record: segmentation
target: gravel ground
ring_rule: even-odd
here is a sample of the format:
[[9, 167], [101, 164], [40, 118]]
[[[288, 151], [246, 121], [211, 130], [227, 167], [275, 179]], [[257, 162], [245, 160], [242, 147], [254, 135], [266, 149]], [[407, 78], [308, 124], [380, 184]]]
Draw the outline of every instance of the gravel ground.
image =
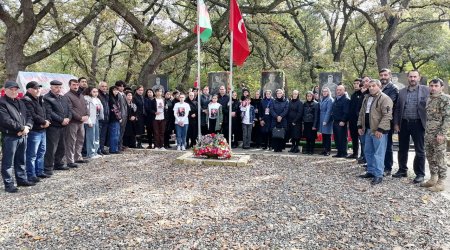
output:
[[91, 249], [95, 248], [110, 249], [124, 248], [145, 249], [373, 249], [448, 249], [450, 241], [450, 202], [441, 195], [429, 192], [410, 183], [408, 179], [399, 180], [388, 178], [380, 185], [372, 187], [368, 181], [355, 177], [364, 170], [351, 161], [307, 156], [286, 156], [252, 155], [251, 166], [239, 168], [233, 167], [192, 166], [174, 165], [173, 160], [180, 153], [143, 150], [139, 151], [130, 151], [120, 156], [110, 156], [95, 160], [75, 170], [61, 172], [31, 188], [21, 188], [19, 194], [8, 194], [0, 192], [1, 207], [0, 214], [0, 249]]

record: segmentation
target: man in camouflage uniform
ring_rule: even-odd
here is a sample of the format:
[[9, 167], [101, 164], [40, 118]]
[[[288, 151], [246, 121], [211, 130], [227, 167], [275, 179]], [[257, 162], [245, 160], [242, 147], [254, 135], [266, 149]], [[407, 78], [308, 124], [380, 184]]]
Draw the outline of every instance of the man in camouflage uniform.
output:
[[443, 87], [443, 81], [440, 79], [434, 79], [429, 82], [430, 95], [427, 101], [426, 112], [427, 110], [427, 121], [425, 137], [425, 145], [426, 155], [429, 165], [431, 176], [430, 180], [420, 186], [425, 187], [429, 187], [431, 191], [436, 192], [442, 191], [445, 189], [444, 182], [446, 175], [447, 166], [446, 161], [446, 137], [450, 123], [450, 96], [446, 94], [442, 93]]

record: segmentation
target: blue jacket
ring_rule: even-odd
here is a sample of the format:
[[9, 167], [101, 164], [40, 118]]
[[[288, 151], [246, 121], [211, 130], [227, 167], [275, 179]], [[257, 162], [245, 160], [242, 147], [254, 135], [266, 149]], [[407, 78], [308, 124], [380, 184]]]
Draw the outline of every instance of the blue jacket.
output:
[[[332, 97], [327, 97], [323, 99], [322, 99], [320, 103], [320, 124], [319, 131], [323, 134], [332, 134], [332, 127], [333, 129], [332, 123], [333, 119], [332, 121], [331, 113], [334, 100]], [[324, 127], [323, 122], [327, 122], [325, 126]]]
[[[284, 97], [282, 100], [276, 99], [275, 98], [270, 107], [270, 113], [272, 117], [271, 129], [278, 125], [281, 125], [281, 127], [287, 129], [287, 116], [289, 108], [289, 102]], [[282, 118], [281, 123], [279, 124], [277, 122], [277, 116], [281, 116]]]
[[[263, 120], [265, 123], [265, 125], [261, 127], [261, 131], [262, 133], [266, 133], [270, 132], [272, 118], [270, 114], [270, 107], [274, 101], [273, 97], [269, 99], [265, 98], [263, 99], [262, 99], [259, 112], [262, 121]], [[269, 109], [269, 114], [266, 114], [266, 109]]]
[[333, 104], [332, 111], [331, 115], [334, 122], [347, 122], [349, 119], [349, 113], [350, 99], [346, 96], [348, 95], [342, 95], [339, 99], [337, 96]]

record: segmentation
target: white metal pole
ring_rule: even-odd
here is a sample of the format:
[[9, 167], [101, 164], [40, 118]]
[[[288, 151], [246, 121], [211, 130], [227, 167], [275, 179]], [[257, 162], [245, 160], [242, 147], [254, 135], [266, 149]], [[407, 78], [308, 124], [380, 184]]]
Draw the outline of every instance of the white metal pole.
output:
[[232, 109], [232, 100], [233, 82], [233, 31], [231, 31], [230, 34], [231, 43], [230, 50], [230, 81], [229, 100], [229, 105], [228, 103], [229, 109], [229, 143], [231, 146], [232, 124], [232, 115], [231, 117]]
[[197, 117], [198, 123], [198, 142], [200, 141], [201, 137], [201, 111], [202, 113], [201, 106], [201, 93], [202, 95], [201, 86], [201, 73], [200, 75], [201, 67], [201, 50], [200, 29], [200, 5], [198, 0], [197, 1], [197, 83], [198, 93], [197, 91], [198, 97], [197, 95], [198, 107]]

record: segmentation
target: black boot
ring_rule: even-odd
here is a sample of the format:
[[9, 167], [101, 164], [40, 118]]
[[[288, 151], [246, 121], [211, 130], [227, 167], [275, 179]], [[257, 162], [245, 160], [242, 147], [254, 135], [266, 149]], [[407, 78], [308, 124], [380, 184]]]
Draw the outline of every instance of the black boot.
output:
[[137, 144], [136, 148], [139, 149], [143, 149], [142, 142], [142, 138], [141, 137], [137, 137], [136, 140], [137, 140]]

